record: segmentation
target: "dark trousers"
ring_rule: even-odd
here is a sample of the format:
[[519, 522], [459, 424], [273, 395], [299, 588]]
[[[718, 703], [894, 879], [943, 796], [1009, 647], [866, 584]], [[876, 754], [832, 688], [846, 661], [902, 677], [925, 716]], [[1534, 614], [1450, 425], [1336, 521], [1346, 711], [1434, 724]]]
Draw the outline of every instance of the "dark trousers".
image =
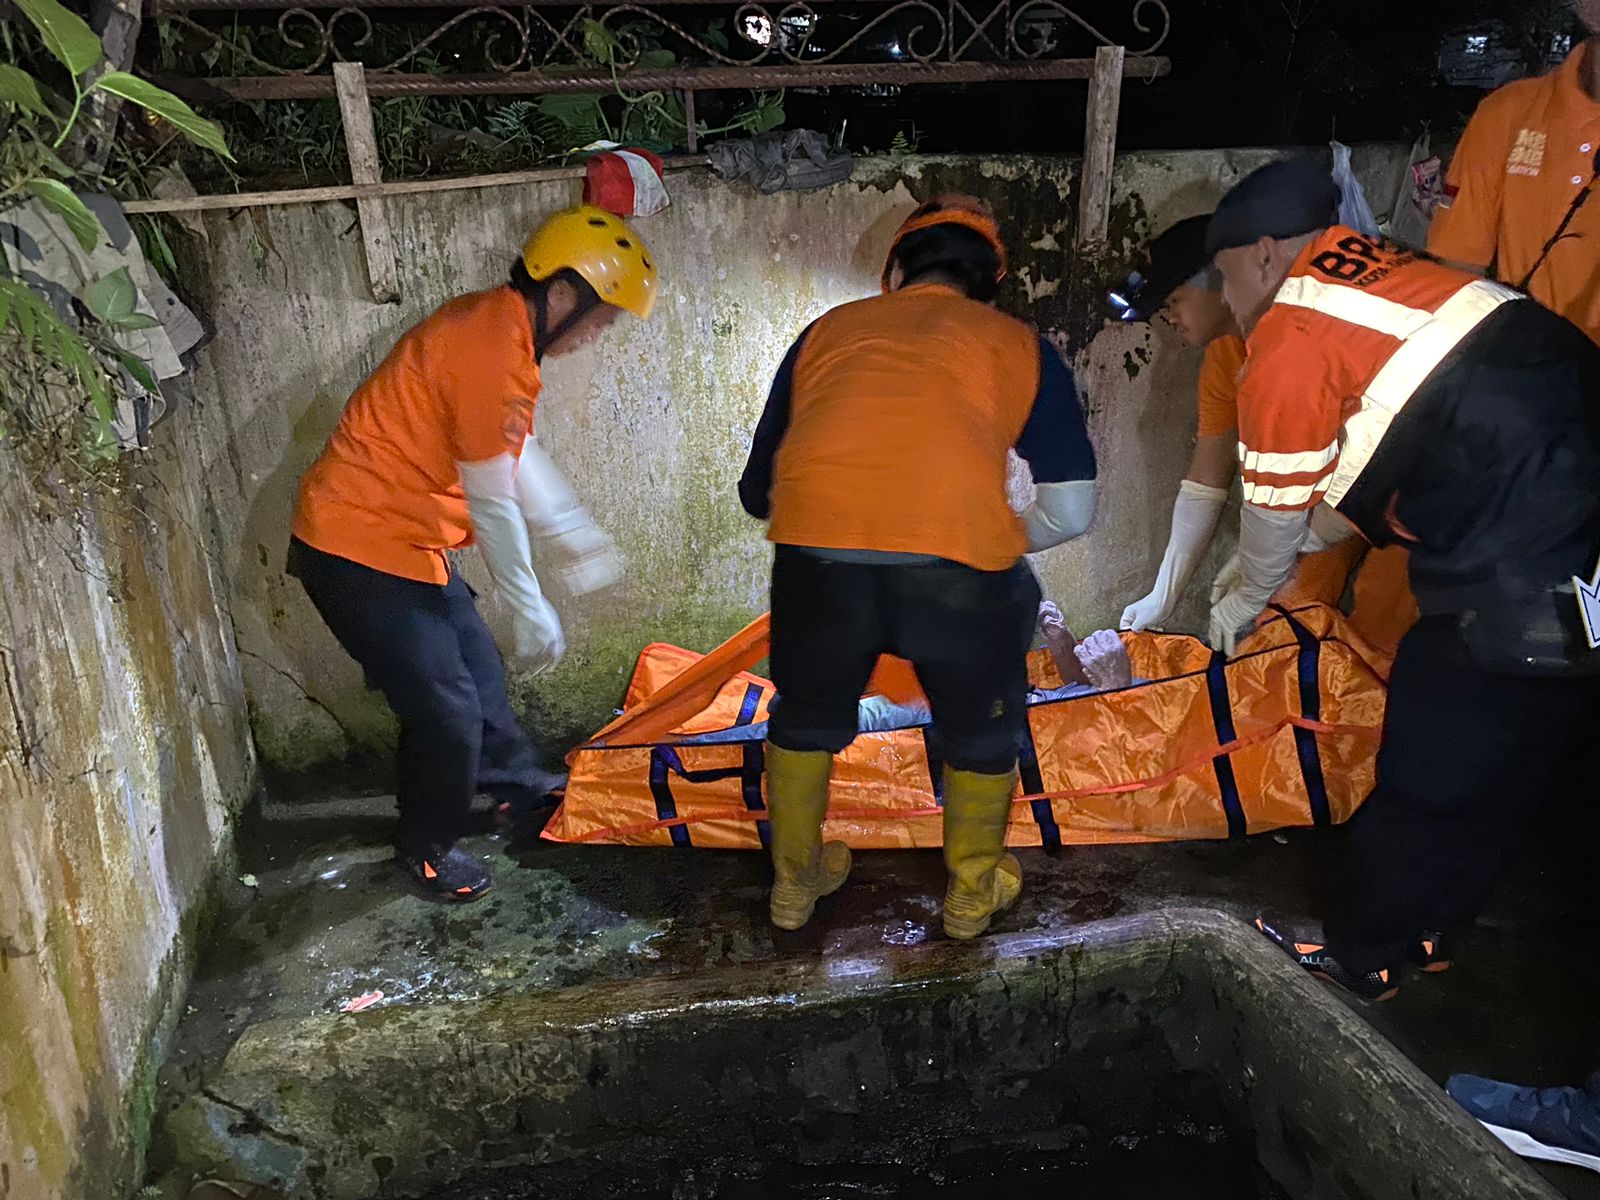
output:
[[466, 583], [455, 573], [444, 586], [397, 577], [324, 553], [296, 540], [291, 544], [290, 567], [340, 645], [361, 665], [369, 685], [383, 694], [400, 722], [396, 786], [400, 818], [395, 844], [404, 852], [420, 852], [453, 842], [464, 830], [472, 797], [481, 789], [503, 803], [538, 802], [551, 779], [539, 766], [539, 754], [510, 709], [501, 655]]
[[1480, 914], [1495, 881], [1548, 794], [1553, 773], [1592, 696], [1595, 681], [1506, 675], [1486, 670], [1469, 655], [1452, 616], [1425, 617], [1401, 640], [1391, 679], [1375, 789], [1349, 825], [1348, 839], [1329, 902], [1325, 928], [1331, 952], [1345, 966], [1358, 973], [1402, 965], [1407, 948], [1424, 933], [1468, 925]]
[[999, 775], [1013, 769], [1026, 715], [1027, 663], [1041, 596], [1035, 577], [1024, 563], [1001, 572], [985, 572], [950, 562], [913, 565], [831, 561], [792, 547], [778, 546], [772, 578], [771, 668], [778, 695], [768, 732], [772, 743], [787, 750], [840, 752], [857, 736], [859, 700], [882, 653], [909, 658], [930, 703], [936, 748], [952, 768]]

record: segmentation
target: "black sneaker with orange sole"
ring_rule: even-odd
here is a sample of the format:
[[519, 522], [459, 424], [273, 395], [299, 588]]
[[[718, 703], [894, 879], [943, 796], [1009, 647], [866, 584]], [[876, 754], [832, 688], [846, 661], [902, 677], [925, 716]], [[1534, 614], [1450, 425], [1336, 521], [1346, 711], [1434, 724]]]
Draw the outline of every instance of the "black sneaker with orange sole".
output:
[[1384, 969], [1357, 975], [1348, 970], [1329, 953], [1326, 946], [1320, 943], [1295, 939], [1277, 930], [1258, 917], [1254, 923], [1259, 931], [1282, 949], [1310, 973], [1335, 985], [1366, 1001], [1384, 1002], [1394, 998], [1399, 989], [1399, 982], [1394, 970]]
[[514, 832], [538, 836], [564, 798], [568, 780], [567, 775], [540, 772], [535, 786], [492, 786], [487, 789], [494, 800], [493, 827], [498, 832]]
[[429, 897], [454, 902], [470, 902], [478, 899], [492, 888], [492, 875], [480, 860], [464, 850], [446, 846], [437, 846], [419, 853], [397, 850], [395, 860], [397, 866]]
[[1422, 936], [1410, 952], [1409, 957], [1411, 964], [1426, 973], [1439, 973], [1449, 970], [1453, 964], [1450, 945], [1448, 941], [1442, 933], [1430, 932]]

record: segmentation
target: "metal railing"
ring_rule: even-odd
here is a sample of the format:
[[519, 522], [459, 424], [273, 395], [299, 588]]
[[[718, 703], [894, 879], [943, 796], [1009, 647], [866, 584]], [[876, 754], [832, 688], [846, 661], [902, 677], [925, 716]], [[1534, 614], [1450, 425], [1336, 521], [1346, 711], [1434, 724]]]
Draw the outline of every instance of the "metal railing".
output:
[[[252, 72], [217, 78], [163, 75], [165, 85], [199, 99], [299, 99], [334, 95], [333, 64], [361, 60], [370, 96], [536, 94], [628, 90], [700, 91], [747, 88], [946, 84], [1091, 78], [1096, 48], [1125, 45], [1124, 77], [1151, 78], [1166, 74], [1171, 64], [1158, 54], [1172, 21], [1165, 0], [1128, 0], [1117, 25], [1092, 22], [1062, 0], [791, 0], [783, 4], [710, 0], [574, 4], [548, 0], [489, 5], [463, 0], [354, 0], [323, 4], [305, 0], [156, 0], [152, 14], [204, 39], [224, 44], [228, 30], [217, 18], [278, 14], [269, 29], [279, 61], [232, 46], [229, 59]], [[374, 18], [398, 19], [402, 10], [429, 14], [400, 53], [375, 53]], [[478, 61], [440, 60], [436, 52], [454, 38], [472, 42]], [[651, 42], [672, 45], [671, 66], [652, 59]]]

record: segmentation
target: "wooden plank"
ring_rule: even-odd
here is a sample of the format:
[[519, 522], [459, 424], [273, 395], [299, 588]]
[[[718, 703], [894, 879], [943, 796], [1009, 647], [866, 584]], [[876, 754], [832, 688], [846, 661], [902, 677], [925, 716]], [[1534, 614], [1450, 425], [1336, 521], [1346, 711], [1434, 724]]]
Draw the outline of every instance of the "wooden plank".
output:
[[[362, 185], [340, 185], [174, 198], [125, 201], [122, 206], [127, 213], [174, 213], [355, 200], [454, 190], [469, 190], [583, 178], [587, 168], [579, 165], [454, 178], [386, 182]], [[666, 160], [665, 169], [671, 171], [708, 166], [709, 161], [704, 155]]]
[[1105, 241], [1108, 231], [1112, 191], [1112, 180], [1121, 92], [1126, 62], [1126, 51], [1124, 46], [1104, 46], [1097, 50], [1089, 87], [1090, 91], [1086, 120], [1083, 172], [1080, 182], [1080, 204], [1078, 242], [1080, 246]]
[[683, 92], [683, 101], [687, 132], [686, 146], [690, 154], [696, 154], [699, 149], [699, 135], [697, 124], [695, 90], [688, 89]]
[[[381, 173], [370, 101], [367, 94], [364, 66], [359, 63], [338, 62], [333, 67], [353, 182], [358, 185], [380, 184]], [[357, 197], [358, 219], [362, 234], [371, 288], [375, 302], [388, 303], [399, 301], [401, 293], [390, 223], [382, 198]]]

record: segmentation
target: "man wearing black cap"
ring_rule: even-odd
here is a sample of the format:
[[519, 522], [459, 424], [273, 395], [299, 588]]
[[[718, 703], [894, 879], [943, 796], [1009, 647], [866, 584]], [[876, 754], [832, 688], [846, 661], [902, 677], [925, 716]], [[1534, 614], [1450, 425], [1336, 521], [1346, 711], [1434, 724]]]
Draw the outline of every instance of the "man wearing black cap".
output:
[[[1125, 608], [1119, 628], [1140, 631], [1166, 624], [1209, 548], [1237, 471], [1238, 381], [1246, 351], [1232, 312], [1223, 301], [1221, 276], [1206, 253], [1205, 240], [1211, 214], [1180, 220], [1151, 243], [1146, 260], [1109, 297], [1121, 320], [1140, 323], [1163, 315], [1188, 345], [1204, 348], [1197, 389], [1197, 441], [1174, 505], [1169, 540], [1151, 592]], [[1290, 609], [1311, 602], [1336, 604], [1345, 591], [1348, 574], [1359, 547], [1351, 543], [1303, 554], [1291, 580], [1273, 596], [1274, 602]], [[1219, 576], [1219, 583], [1233, 572], [1231, 563]]]
[[1316, 505], [1327, 503], [1377, 545], [1407, 542], [1421, 620], [1402, 640], [1394, 666], [1375, 790], [1352, 822], [1348, 853], [1325, 922], [1328, 946], [1278, 939], [1306, 965], [1374, 999], [1392, 996], [1405, 961], [1436, 969], [1447, 963], [1439, 932], [1475, 919], [1515, 837], [1538, 805], [1565, 741], [1600, 679], [1600, 663], [1573, 579], [1593, 577], [1600, 552], [1600, 350], [1573, 324], [1511, 290], [1336, 225], [1337, 192], [1326, 172], [1308, 162], [1284, 162], [1257, 171], [1226, 196], [1208, 229], [1208, 246], [1224, 276], [1224, 293], [1249, 341], [1239, 400], [1244, 505], [1241, 516], [1240, 583], [1212, 611], [1212, 643], [1227, 651], [1289, 572]]

